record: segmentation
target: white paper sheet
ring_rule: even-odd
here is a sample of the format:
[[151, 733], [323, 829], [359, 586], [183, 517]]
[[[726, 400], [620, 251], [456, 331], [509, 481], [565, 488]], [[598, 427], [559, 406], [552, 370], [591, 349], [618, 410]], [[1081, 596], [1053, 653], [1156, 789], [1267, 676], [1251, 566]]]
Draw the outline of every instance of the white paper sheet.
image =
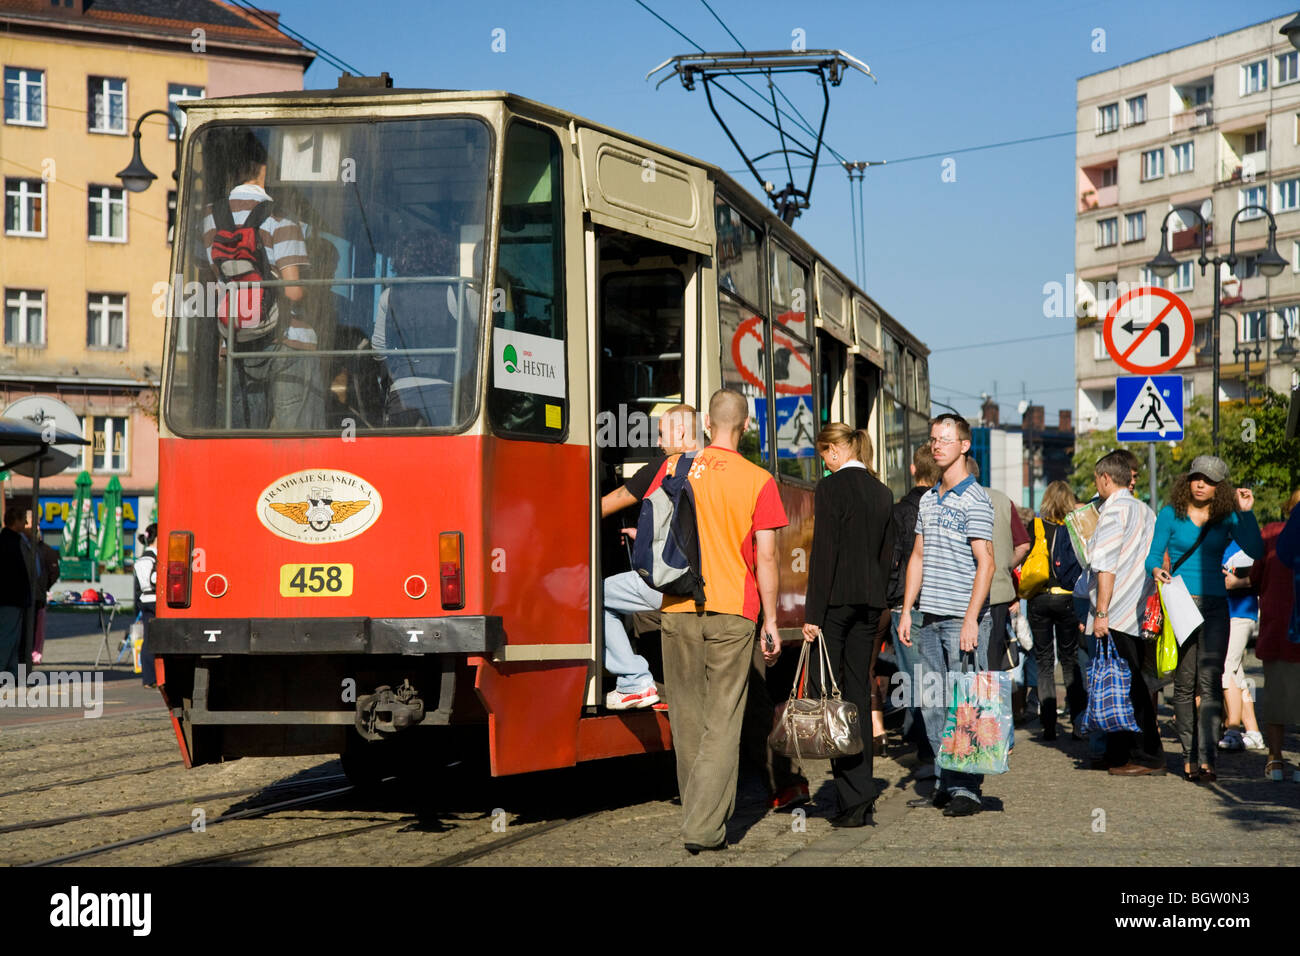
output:
[[1168, 617], [1178, 643], [1180, 647], [1203, 622], [1204, 618], [1192, 598], [1181, 576], [1175, 576], [1169, 584], [1159, 584], [1160, 593], [1165, 613]]

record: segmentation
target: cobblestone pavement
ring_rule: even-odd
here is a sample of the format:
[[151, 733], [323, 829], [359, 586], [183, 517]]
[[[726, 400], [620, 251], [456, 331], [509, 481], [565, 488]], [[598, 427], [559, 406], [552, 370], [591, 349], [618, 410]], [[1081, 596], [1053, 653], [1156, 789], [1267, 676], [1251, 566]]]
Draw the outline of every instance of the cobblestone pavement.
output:
[[[903, 864], [1299, 865], [1300, 784], [1265, 782], [1261, 753], [1220, 754], [1218, 783], [1202, 786], [1182, 781], [1168, 706], [1161, 710], [1169, 775], [1128, 780], [1086, 769], [1086, 743], [1070, 741], [1068, 731], [1050, 745], [1031, 738], [1036, 725], [1019, 729], [1010, 773], [985, 780], [986, 812], [968, 819], [948, 819], [932, 808], [908, 809], [905, 801], [917, 792], [915, 758], [898, 743], [874, 763], [881, 793], [874, 827], [839, 831], [828, 826], [834, 795], [826, 763], [810, 765], [815, 802], [803, 815], [769, 814], [756, 776], [743, 775], [727, 851], [691, 857], [682, 850], [671, 757], [660, 756], [601, 762], [569, 770], [494, 780], [465, 765], [449, 767], [437, 781], [419, 786], [388, 784], [369, 794], [356, 791], [257, 818], [215, 824], [222, 814], [346, 786], [337, 760], [321, 757], [249, 759], [184, 771], [161, 700], [123, 674], [106, 696], [122, 702], [92, 721], [66, 711], [0, 711], [0, 865], [25, 864], [172, 828], [182, 833], [88, 857], [82, 865], [153, 865], [192, 862], [289, 865], [455, 864], [466, 865], [770, 866]], [[47, 660], [55, 667], [80, 667], [93, 660], [96, 637], [69, 625], [70, 634], [47, 643]], [[1300, 741], [1288, 738], [1289, 767], [1296, 768]], [[78, 818], [36, 829], [22, 825], [67, 817]], [[199, 810], [205, 826], [193, 827]]]

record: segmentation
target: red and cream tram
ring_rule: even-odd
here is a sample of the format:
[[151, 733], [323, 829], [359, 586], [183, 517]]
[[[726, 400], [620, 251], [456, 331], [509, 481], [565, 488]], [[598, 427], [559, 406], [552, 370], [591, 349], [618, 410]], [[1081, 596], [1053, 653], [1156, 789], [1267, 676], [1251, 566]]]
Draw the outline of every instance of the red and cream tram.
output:
[[[821, 472], [811, 441], [823, 420], [865, 423], [874, 437], [877, 469], [901, 495], [912, 447], [926, 437], [926, 348], [719, 168], [512, 94], [357, 88], [223, 98], [188, 104], [167, 328], [160, 460], [160, 602], [151, 633], [159, 680], [188, 766], [251, 755], [342, 753], [354, 772], [389, 747], [437, 748], [454, 738], [487, 747], [493, 774], [511, 774], [670, 748], [669, 711], [603, 711], [601, 578], [629, 568], [614, 520], [599, 520], [599, 498], [651, 458], [655, 414], [680, 401], [702, 406], [720, 385], [748, 395], [755, 420], [741, 450], [776, 474], [791, 524], [781, 534], [781, 627], [800, 626], [814, 482]], [[254, 309], [226, 297], [212, 265], [216, 206], [248, 204], [270, 196], [268, 261], [279, 273]]]

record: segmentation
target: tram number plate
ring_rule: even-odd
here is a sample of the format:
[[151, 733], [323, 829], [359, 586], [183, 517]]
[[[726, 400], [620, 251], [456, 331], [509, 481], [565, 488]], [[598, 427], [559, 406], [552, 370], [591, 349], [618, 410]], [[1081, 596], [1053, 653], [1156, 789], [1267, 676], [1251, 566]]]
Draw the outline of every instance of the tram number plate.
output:
[[353, 584], [353, 566], [349, 564], [321, 565], [299, 564], [287, 564], [280, 567], [280, 595], [285, 596], [351, 596]]

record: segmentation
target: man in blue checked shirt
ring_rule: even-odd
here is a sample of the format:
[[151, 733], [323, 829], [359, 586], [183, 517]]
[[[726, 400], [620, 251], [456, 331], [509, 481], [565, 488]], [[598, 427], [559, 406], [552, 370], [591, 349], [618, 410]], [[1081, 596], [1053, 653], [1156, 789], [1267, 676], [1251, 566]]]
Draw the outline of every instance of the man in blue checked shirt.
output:
[[[919, 619], [916, 636], [921, 685], [912, 689], [914, 700], [919, 699], [926, 731], [935, 754], [941, 753], [941, 737], [946, 720], [945, 693], [933, 694], [933, 688], [946, 686], [945, 673], [961, 670], [963, 657], [973, 654], [976, 668], [986, 669], [991, 626], [987, 600], [995, 568], [993, 551], [994, 509], [987, 493], [968, 472], [966, 456], [970, 448], [970, 423], [956, 414], [942, 414], [930, 422], [930, 446], [943, 478], [920, 498], [914, 547], [907, 568], [903, 607], [913, 607], [919, 595]], [[909, 801], [909, 805], [942, 807], [945, 816], [968, 816], [980, 812], [981, 775], [941, 770], [933, 796]], [[912, 646], [911, 618], [905, 614], [899, 621], [898, 639], [906, 646]]]

